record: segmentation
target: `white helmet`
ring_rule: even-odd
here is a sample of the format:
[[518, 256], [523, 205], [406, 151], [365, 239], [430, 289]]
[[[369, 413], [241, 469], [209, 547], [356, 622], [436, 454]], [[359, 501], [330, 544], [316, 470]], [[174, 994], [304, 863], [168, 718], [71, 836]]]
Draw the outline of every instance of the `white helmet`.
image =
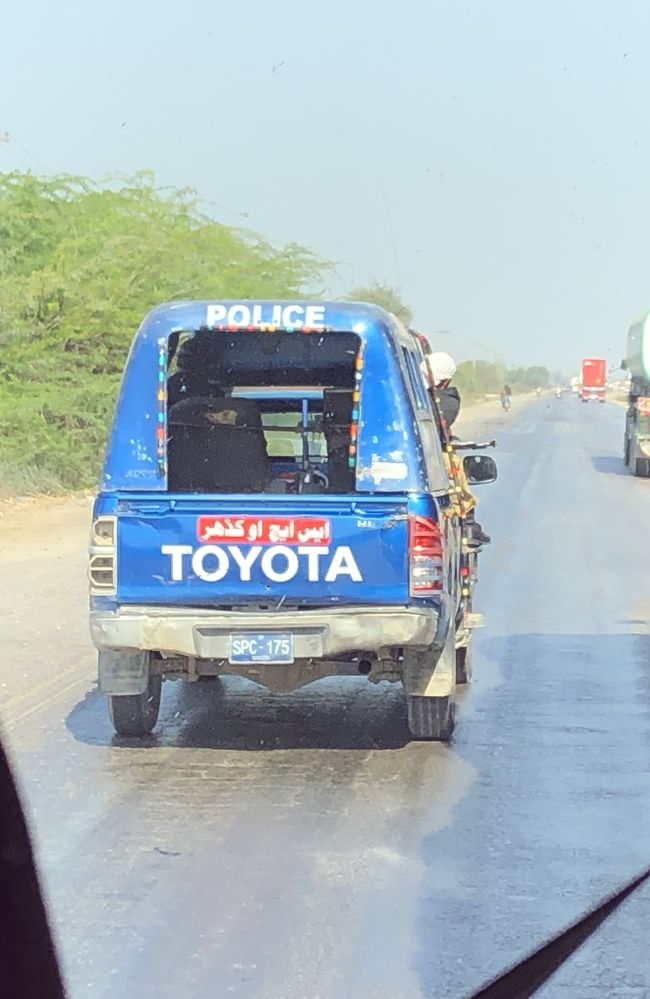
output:
[[441, 382], [451, 380], [457, 369], [456, 363], [448, 353], [444, 352], [432, 352], [427, 358], [433, 377], [435, 384], [439, 385]]

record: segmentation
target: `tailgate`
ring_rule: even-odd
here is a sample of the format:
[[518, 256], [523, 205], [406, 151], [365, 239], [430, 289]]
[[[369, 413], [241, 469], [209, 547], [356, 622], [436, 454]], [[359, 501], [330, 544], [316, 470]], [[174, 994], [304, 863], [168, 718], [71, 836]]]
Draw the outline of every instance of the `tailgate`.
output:
[[349, 604], [407, 604], [409, 598], [407, 497], [403, 496], [340, 497], [308, 496], [228, 497], [168, 496], [164, 498], [121, 498], [118, 508], [118, 602], [124, 604], [167, 604], [171, 606], [229, 606], [250, 603], [266, 606]]

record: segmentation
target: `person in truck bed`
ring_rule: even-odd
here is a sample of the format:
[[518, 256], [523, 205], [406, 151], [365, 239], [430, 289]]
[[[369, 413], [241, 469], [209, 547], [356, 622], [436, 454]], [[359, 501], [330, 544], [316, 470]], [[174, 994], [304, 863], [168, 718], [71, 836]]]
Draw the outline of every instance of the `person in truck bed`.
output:
[[215, 391], [210, 384], [208, 375], [209, 365], [209, 343], [204, 335], [198, 335], [184, 341], [178, 349], [176, 359], [176, 372], [169, 377], [168, 388], [168, 405], [170, 409], [177, 403], [185, 399], [208, 396]]
[[[446, 425], [445, 429], [451, 439], [451, 427], [459, 415], [461, 402], [460, 394], [457, 388], [451, 385], [451, 381], [457, 369], [454, 359], [446, 352], [433, 352], [426, 355], [426, 360], [437, 397], [439, 409], [443, 420]], [[491, 544], [491, 538], [484, 531], [475, 517], [475, 510], [478, 502], [469, 487], [462, 462], [452, 450], [445, 449], [445, 453], [449, 462], [452, 477], [459, 487], [458, 502], [468, 540], [477, 545]]]

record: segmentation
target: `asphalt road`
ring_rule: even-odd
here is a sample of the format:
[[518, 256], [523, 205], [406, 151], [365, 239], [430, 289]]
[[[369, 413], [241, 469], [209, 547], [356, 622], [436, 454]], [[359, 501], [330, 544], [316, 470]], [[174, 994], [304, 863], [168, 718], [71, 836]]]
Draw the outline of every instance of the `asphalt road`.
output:
[[[0, 522], [3, 655], [0, 716], [26, 800], [71, 996], [75, 999], [209, 999], [230, 995], [247, 999], [401, 999], [462, 997], [573, 919], [650, 861], [650, 611], [648, 510], [650, 481], [633, 480], [620, 464], [623, 411], [615, 405], [584, 405], [569, 397], [544, 399], [507, 416], [491, 417], [484, 431], [498, 434], [499, 483], [481, 491], [481, 519], [495, 542], [483, 558], [477, 606], [487, 617], [475, 647], [473, 686], [460, 697], [456, 734], [451, 747], [409, 742], [400, 688], [352, 680], [323, 682], [290, 695], [272, 696], [242, 681], [164, 686], [161, 723], [143, 748], [114, 740], [102, 698], [94, 688], [94, 658], [87, 636], [84, 571], [89, 505], [80, 501], [9, 508]], [[626, 904], [539, 995], [543, 997], [635, 999], [650, 996], [650, 889]]]

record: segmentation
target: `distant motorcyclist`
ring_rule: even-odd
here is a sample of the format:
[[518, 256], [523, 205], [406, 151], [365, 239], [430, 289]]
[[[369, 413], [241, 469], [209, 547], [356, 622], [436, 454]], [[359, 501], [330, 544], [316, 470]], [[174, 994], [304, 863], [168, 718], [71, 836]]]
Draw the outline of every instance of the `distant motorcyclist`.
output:
[[[459, 415], [461, 402], [459, 390], [450, 384], [456, 369], [456, 363], [450, 355], [444, 352], [433, 352], [425, 356], [434, 387], [439, 409], [446, 426], [449, 439], [451, 441], [451, 427]], [[459, 512], [465, 526], [467, 535], [475, 544], [489, 544], [492, 540], [482, 529], [481, 525], [475, 520], [475, 510], [477, 501], [469, 486], [462, 461], [454, 451], [452, 446], [448, 446], [445, 451], [451, 477], [459, 486], [458, 498]]]
[[510, 409], [511, 405], [511, 401], [512, 391], [511, 387], [506, 383], [503, 387], [500, 394], [500, 401], [503, 409], [506, 410]]

